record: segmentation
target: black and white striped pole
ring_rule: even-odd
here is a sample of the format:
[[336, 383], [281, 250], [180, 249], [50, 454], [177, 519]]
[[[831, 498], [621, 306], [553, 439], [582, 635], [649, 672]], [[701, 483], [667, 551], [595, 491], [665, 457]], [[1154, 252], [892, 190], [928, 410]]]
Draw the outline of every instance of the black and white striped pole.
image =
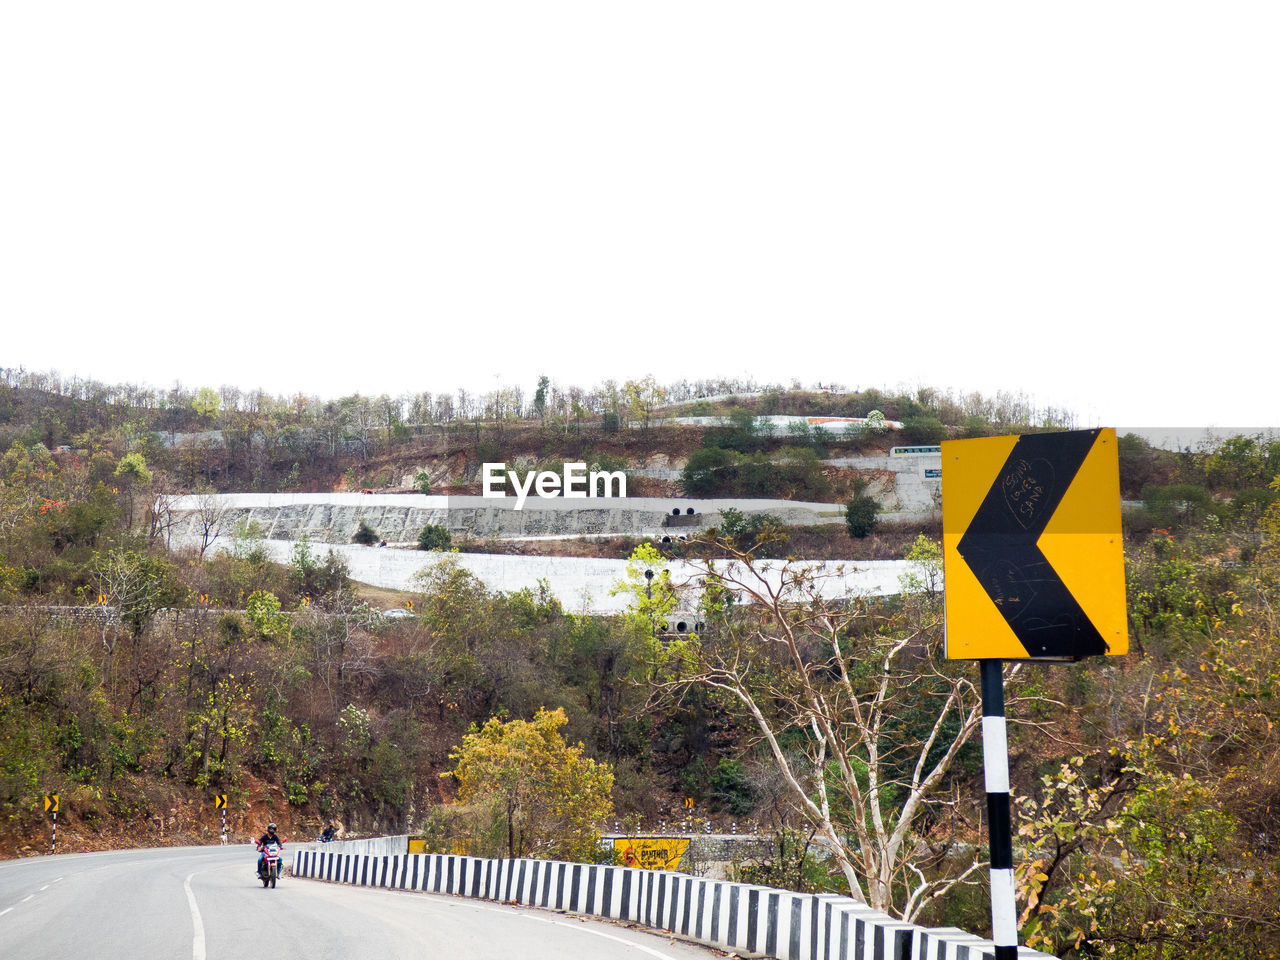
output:
[[980, 660], [981, 679], [983, 751], [990, 854], [990, 889], [993, 941], [995, 948], [994, 960], [1017, 960], [1018, 938], [1013, 861], [1008, 747], [1004, 701], [1002, 661], [994, 659]]
[[228, 841], [227, 838], [227, 823], [226, 819], [227, 795], [223, 794], [215, 796], [215, 808], [221, 812], [221, 844], [226, 845]]
[[50, 854], [56, 854], [57, 846], [57, 817], [59, 810], [59, 794], [54, 793], [44, 795], [43, 799], [45, 812], [51, 813], [52, 821]]

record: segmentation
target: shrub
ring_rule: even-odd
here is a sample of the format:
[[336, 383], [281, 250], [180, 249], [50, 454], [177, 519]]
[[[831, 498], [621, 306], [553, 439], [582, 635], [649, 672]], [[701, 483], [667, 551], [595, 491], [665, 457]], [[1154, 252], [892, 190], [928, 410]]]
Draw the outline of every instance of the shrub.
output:
[[747, 550], [763, 542], [778, 541], [785, 543], [787, 539], [782, 520], [776, 515], [765, 513], [753, 514], [749, 517], [734, 508], [725, 507], [721, 511], [720, 535], [738, 549]]
[[903, 438], [907, 444], [940, 444], [946, 437], [946, 429], [942, 422], [934, 417], [926, 416], [919, 416], [909, 418], [903, 422]]
[[735, 816], [743, 816], [751, 812], [754, 805], [754, 798], [740, 761], [722, 757], [710, 778], [711, 797], [713, 809], [722, 809]]
[[426, 524], [420, 533], [418, 540], [419, 549], [428, 551], [435, 550], [447, 550], [451, 545], [451, 536], [449, 531], [445, 526], [434, 524]]
[[716, 447], [708, 447], [694, 452], [689, 459], [682, 475], [682, 481], [686, 495], [692, 496], [703, 496], [710, 495], [731, 484], [736, 473], [734, 456], [730, 451]]
[[865, 494], [866, 482], [860, 480], [855, 485], [856, 495], [846, 503], [845, 519], [850, 538], [862, 539], [868, 536], [875, 528], [878, 518], [879, 505], [874, 498]]
[[1157, 524], [1170, 527], [1197, 520], [1213, 512], [1215, 505], [1211, 496], [1203, 486], [1185, 483], [1164, 486], [1148, 485], [1141, 490], [1141, 497], [1148, 512]]
[[414, 488], [421, 494], [429, 494], [431, 491], [431, 483], [429, 474], [424, 470], [419, 472], [415, 475], [414, 482]]
[[366, 521], [361, 520], [359, 526], [352, 539], [355, 543], [368, 546], [379, 542], [379, 538], [376, 532], [368, 525]]

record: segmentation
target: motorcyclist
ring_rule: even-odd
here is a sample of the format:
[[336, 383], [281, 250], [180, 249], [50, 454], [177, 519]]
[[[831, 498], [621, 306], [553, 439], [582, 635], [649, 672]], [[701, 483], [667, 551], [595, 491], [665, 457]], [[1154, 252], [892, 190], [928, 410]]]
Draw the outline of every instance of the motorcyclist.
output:
[[277, 832], [277, 825], [273, 822], [269, 822], [266, 833], [256, 840], [257, 849], [261, 852], [258, 864], [258, 874], [262, 875], [265, 868], [266, 853], [268, 844], [275, 843], [282, 852], [285, 840]]

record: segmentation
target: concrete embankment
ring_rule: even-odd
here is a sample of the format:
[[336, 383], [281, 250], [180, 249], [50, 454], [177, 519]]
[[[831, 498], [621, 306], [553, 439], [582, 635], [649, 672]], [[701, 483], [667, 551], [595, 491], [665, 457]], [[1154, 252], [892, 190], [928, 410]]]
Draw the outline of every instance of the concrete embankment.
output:
[[[618, 613], [631, 603], [627, 595], [610, 595], [625, 575], [626, 561], [594, 558], [548, 557], [436, 552], [337, 544], [312, 550], [333, 550], [346, 561], [353, 579], [375, 586], [400, 590], [415, 590], [419, 576], [441, 562], [454, 562], [478, 578], [490, 591], [513, 592], [523, 589], [537, 590], [542, 580], [567, 609], [593, 613]], [[881, 595], [900, 592], [899, 577], [908, 570], [905, 561], [861, 561], [857, 562], [798, 561], [811, 572], [817, 593], [830, 599], [851, 594]], [[689, 585], [690, 600], [696, 599], [696, 582], [704, 571], [690, 562], [672, 561], [667, 566], [676, 585]], [[296, 541], [267, 540], [262, 545], [273, 561], [289, 563]], [[775, 590], [782, 577], [782, 561], [759, 561], [757, 568]], [[233, 544], [222, 538], [214, 543], [213, 550], [229, 550]], [[192, 540], [175, 539], [175, 546], [192, 545]], [[720, 566], [727, 572], [741, 568]]]
[[719, 523], [721, 510], [732, 508], [747, 514], [770, 513], [791, 526], [841, 522], [843, 505], [766, 499], [598, 498], [594, 499], [528, 498], [519, 510], [515, 497], [439, 496], [412, 494], [228, 494], [178, 497], [168, 504], [174, 518], [173, 535], [181, 537], [199, 537], [204, 520], [215, 515], [224, 534], [244, 524], [256, 523], [267, 540], [297, 540], [305, 536], [318, 543], [350, 543], [362, 520], [389, 542], [416, 542], [419, 532], [428, 524], [444, 526], [455, 536], [513, 539], [611, 535], [654, 537], [667, 533], [664, 523], [678, 513], [690, 533]]
[[[879, 502], [887, 520], [891, 522], [896, 516], [902, 519], [912, 519], [940, 508], [941, 498], [941, 455], [937, 453], [839, 457], [822, 460], [825, 465], [893, 476], [887, 485], [873, 484], [871, 492]], [[682, 467], [664, 466], [631, 468], [630, 474], [670, 481], [680, 481], [683, 477]]]

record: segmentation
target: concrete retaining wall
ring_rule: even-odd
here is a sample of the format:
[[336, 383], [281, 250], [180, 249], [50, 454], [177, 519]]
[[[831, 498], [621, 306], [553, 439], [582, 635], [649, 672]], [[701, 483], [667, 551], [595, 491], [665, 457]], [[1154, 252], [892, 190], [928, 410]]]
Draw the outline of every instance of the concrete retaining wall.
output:
[[[337, 544], [331, 548], [346, 560], [352, 578], [366, 584], [396, 590], [416, 590], [416, 575], [447, 558], [473, 574], [491, 591], [512, 592], [527, 588], [537, 592], [540, 580], [546, 580], [553, 595], [572, 611], [608, 614], [624, 611], [631, 600], [627, 594], [610, 595], [614, 587], [625, 577], [626, 561], [610, 559], [450, 553]], [[851, 594], [882, 595], [900, 592], [899, 577], [908, 570], [906, 561], [798, 561], [819, 579], [817, 588], [823, 596], [834, 598]], [[266, 540], [262, 545], [271, 560], [289, 564], [295, 544], [290, 541]], [[682, 586], [700, 577], [699, 569], [681, 560], [666, 563], [676, 584]], [[781, 581], [783, 561], [759, 561], [756, 566], [776, 587]], [[229, 539], [219, 539], [212, 548], [221, 551], [232, 548]], [[199, 545], [193, 539], [174, 537], [174, 546]], [[316, 554], [322, 558], [330, 546], [312, 545]]]
[[[685, 937], [741, 956], [770, 957], [779, 960], [978, 960], [995, 957], [992, 943], [952, 928], [930, 929], [903, 923], [843, 896], [804, 894], [662, 871], [528, 859], [493, 860], [453, 855], [407, 854], [405, 838], [387, 838], [400, 852], [365, 853], [354, 847], [364, 841], [308, 845], [294, 852], [293, 875], [347, 884], [429, 892], [513, 903], [632, 922]], [[1023, 947], [1019, 960], [1053, 960], [1046, 955]]]
[[201, 533], [201, 515], [220, 514], [219, 524], [224, 536], [243, 523], [258, 523], [266, 540], [296, 540], [305, 535], [314, 542], [350, 543], [362, 520], [389, 542], [416, 543], [420, 531], [428, 523], [447, 527], [452, 535], [512, 539], [612, 535], [661, 536], [665, 520], [677, 509], [685, 516], [689, 507], [710, 526], [720, 522], [720, 510], [728, 506], [747, 514], [771, 513], [792, 526], [843, 522], [843, 505], [772, 499], [595, 498], [579, 499], [529, 497], [518, 510], [516, 497], [444, 496], [413, 494], [306, 494], [216, 494], [175, 497], [167, 506], [172, 512], [174, 537], [193, 537]]

